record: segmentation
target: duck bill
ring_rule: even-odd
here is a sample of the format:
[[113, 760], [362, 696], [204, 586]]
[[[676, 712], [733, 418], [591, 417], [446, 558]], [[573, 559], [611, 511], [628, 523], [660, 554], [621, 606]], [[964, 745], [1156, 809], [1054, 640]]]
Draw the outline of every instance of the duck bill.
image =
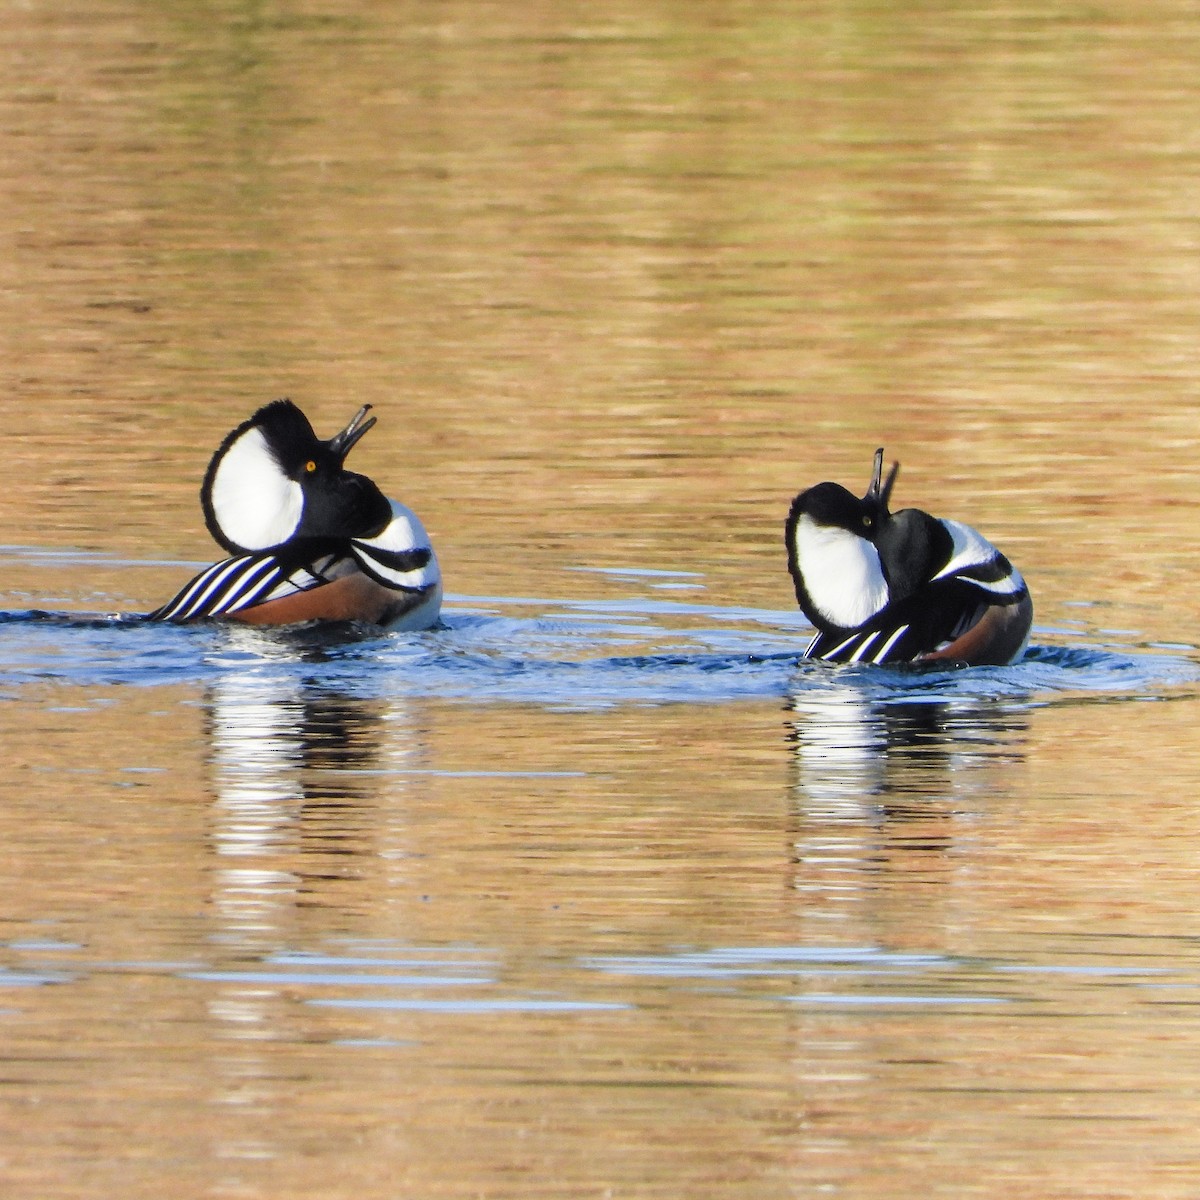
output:
[[887, 510], [891, 494], [899, 469], [899, 462], [894, 462], [886, 479], [882, 479], [882, 470], [884, 457], [884, 451], [882, 447], [877, 449], [874, 458], [871, 482], [864, 497], [864, 501], [877, 503], [882, 509]]
[[361, 407], [346, 427], [329, 439], [328, 448], [344, 462], [350, 451], [357, 443], [377, 422], [377, 417], [366, 418], [372, 406], [368, 404]]
[[868, 489], [864, 496], [865, 501], [878, 500], [881, 484], [882, 467], [885, 450], [881, 447], [875, 451], [871, 480]]
[[885, 510], [889, 509], [890, 497], [900, 466], [899, 461], [894, 461], [888, 475], [882, 486], [880, 493], [880, 503]]

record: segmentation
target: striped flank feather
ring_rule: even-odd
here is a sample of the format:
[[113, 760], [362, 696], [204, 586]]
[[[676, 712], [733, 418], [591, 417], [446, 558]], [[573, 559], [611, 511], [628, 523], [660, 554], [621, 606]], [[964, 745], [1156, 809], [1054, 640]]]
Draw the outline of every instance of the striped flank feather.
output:
[[832, 662], [881, 664], [912, 660], [912, 651], [905, 641], [905, 636], [911, 629], [907, 623], [893, 629], [880, 628], [869, 631], [857, 631], [847, 636], [820, 632], [812, 639], [804, 654], [805, 658]]
[[[146, 616], [148, 620], [181, 622], [233, 613], [248, 606], [264, 601], [282, 584], [286, 584], [284, 569], [275, 555], [267, 552], [225, 559], [211, 566], [193, 579], [171, 601]], [[315, 586], [319, 579], [310, 575], [314, 581], [307, 586]], [[300, 586], [287, 590], [303, 590]]]

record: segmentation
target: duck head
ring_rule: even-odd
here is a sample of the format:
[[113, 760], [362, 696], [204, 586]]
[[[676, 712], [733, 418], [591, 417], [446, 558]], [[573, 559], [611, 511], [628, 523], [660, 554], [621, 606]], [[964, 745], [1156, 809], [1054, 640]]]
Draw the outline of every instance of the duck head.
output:
[[894, 463], [885, 480], [882, 473], [884, 453], [882, 447], [876, 451], [870, 484], [861, 499], [835, 482], [822, 482], [797, 495], [791, 507], [785, 529], [789, 568], [800, 607], [817, 628], [827, 632], [858, 629], [890, 604], [911, 594], [925, 577], [939, 523], [920, 510], [904, 510], [892, 515], [888, 506], [900, 464]]
[[260, 409], [226, 437], [209, 464], [200, 493], [207, 527], [224, 549], [236, 554], [274, 549], [296, 541], [316, 542], [376, 536], [386, 527], [392, 516], [391, 505], [372, 481], [343, 467], [348, 453], [377, 421], [366, 416], [371, 406], [363, 406], [344, 429], [327, 440], [318, 439], [303, 412], [288, 399], [277, 400]]

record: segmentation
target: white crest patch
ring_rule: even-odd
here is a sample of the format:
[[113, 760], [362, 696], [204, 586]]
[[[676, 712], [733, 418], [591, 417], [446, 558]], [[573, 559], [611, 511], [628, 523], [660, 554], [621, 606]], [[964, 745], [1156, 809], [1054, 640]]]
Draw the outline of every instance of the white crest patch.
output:
[[[941, 523], [951, 535], [953, 546], [950, 561], [932, 578], [935, 580], [970, 572], [972, 568], [979, 568], [990, 564], [999, 557], [1000, 552], [975, 529], [955, 520], [942, 518]], [[999, 595], [1011, 595], [1022, 591], [1025, 586], [1022, 576], [1014, 566], [1009, 573], [998, 580], [987, 581], [971, 578], [970, 582], [976, 586]]]
[[889, 594], [877, 550], [872, 543], [841, 527], [819, 525], [803, 514], [795, 528], [795, 556], [808, 594], [821, 616], [832, 624], [847, 629], [857, 628], [881, 611], [888, 604]]
[[234, 441], [219, 461], [212, 481], [211, 496], [212, 508], [220, 528], [233, 543], [246, 550], [262, 550], [284, 543], [294, 534], [300, 523], [303, 510], [303, 493], [301, 485], [284, 474], [271, 452], [264, 434], [258, 427], [252, 427]]

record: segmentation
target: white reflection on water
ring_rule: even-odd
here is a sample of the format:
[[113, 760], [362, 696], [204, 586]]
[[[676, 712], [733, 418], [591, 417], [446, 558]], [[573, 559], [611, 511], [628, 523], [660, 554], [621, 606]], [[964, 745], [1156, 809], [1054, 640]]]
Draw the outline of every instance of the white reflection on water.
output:
[[212, 842], [218, 861], [213, 898], [225, 937], [234, 942], [253, 934], [248, 948], [261, 948], [263, 934], [279, 935], [286, 926], [283, 916], [329, 876], [321, 860], [336, 857], [340, 870], [355, 871], [355, 851], [369, 844], [372, 859], [385, 872], [398, 869], [406, 850], [402, 795], [428, 758], [409, 697], [366, 699], [323, 686], [321, 646], [298, 647], [252, 630], [233, 629], [220, 656], [221, 669], [206, 691], [214, 804]]
[[[206, 691], [212, 791], [213, 910], [227, 965], [187, 972], [188, 977], [209, 987], [207, 1010], [225, 1046], [216, 1063], [216, 1103], [274, 1111], [284, 1100], [271, 1078], [267, 1044], [290, 1036], [285, 997], [299, 989], [345, 986], [351, 979], [377, 987], [479, 986], [490, 982], [490, 973], [421, 969], [411, 972], [319, 969], [304, 961], [272, 962], [270, 958], [302, 937], [304, 909], [339, 906], [338, 882], [368, 869], [378, 874], [381, 890], [391, 887], [404, 856], [404, 815], [395, 793], [405, 791], [404, 769], [425, 762], [425, 749], [406, 700], [364, 700], [321, 688], [319, 662], [304, 670], [305, 659], [320, 657], [251, 631], [232, 630], [222, 653], [222, 667]], [[213, 1148], [219, 1158], [273, 1157], [278, 1149], [270, 1137], [250, 1142], [224, 1141]]]
[[211, 689], [209, 699], [211, 758], [215, 796], [211, 841], [219, 860], [234, 859], [216, 867], [213, 899], [220, 926], [230, 936], [244, 935], [250, 930], [268, 933], [276, 923], [271, 915], [295, 896], [298, 881], [293, 873], [250, 861], [284, 848], [301, 798], [299, 776], [301, 749], [298, 734], [300, 707], [298, 690], [292, 683], [257, 674], [227, 676]]
[[795, 892], [805, 898], [804, 916], [824, 920], [867, 919], [878, 887], [889, 871], [913, 872], [915, 851], [922, 854], [921, 871], [952, 884], [955, 852], [989, 793], [992, 770], [1010, 768], [1022, 760], [1028, 711], [1017, 698], [905, 699], [868, 692], [861, 679], [840, 680], [835, 674], [821, 687], [793, 691], [788, 703], [788, 728], [793, 747], [796, 836], [794, 846]]

